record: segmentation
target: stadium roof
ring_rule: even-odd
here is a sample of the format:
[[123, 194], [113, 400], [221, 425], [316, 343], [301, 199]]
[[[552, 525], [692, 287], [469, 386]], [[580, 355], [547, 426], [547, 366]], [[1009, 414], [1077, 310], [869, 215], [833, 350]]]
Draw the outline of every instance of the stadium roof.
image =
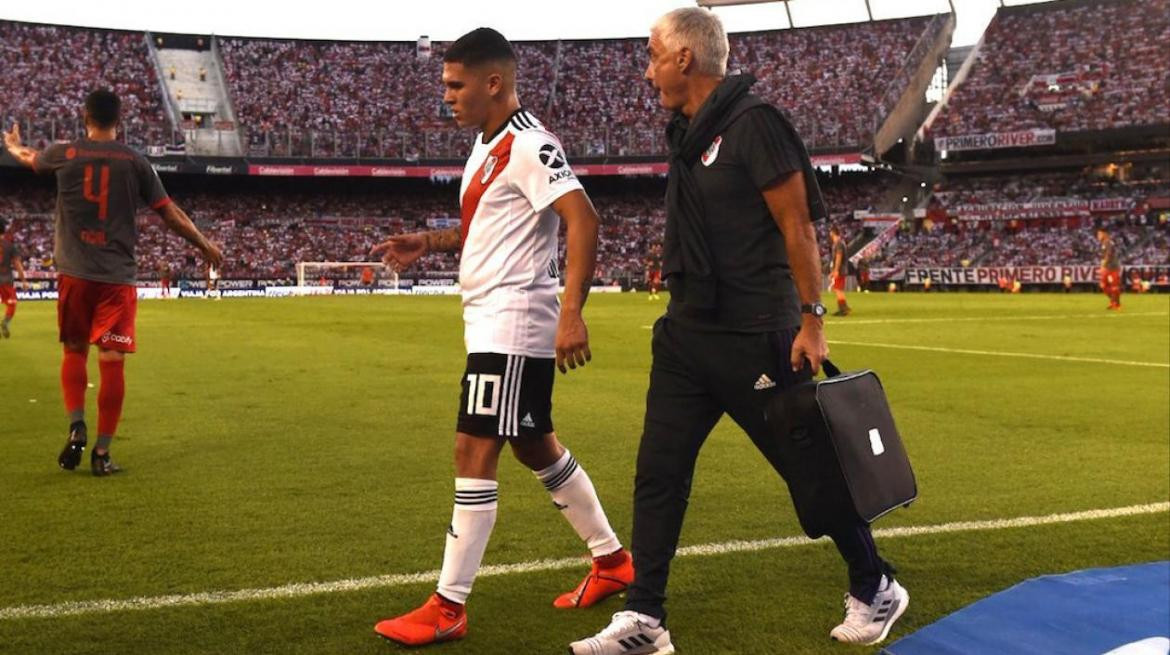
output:
[[[479, 25], [491, 25], [515, 40], [644, 36], [655, 18], [672, 8], [695, 5], [696, 0], [557, 0], [551, 3], [528, 0], [431, 0], [427, 2], [370, 2], [366, 0], [334, 0], [291, 13], [286, 2], [259, 0], [243, 3], [212, 0], [199, 5], [200, 11], [175, 11], [172, 5], [154, 0], [121, 0], [115, 3], [97, 3], [80, 0], [64, 0], [56, 2], [0, 2], [0, 19], [70, 25], [181, 33], [353, 40], [412, 40], [424, 34], [438, 40], [450, 40]], [[869, 18], [868, 5], [875, 20], [948, 12], [949, 0], [791, 0], [788, 7], [795, 27], [865, 21]], [[789, 27], [789, 19], [781, 2], [759, 2], [745, 6], [717, 8], [729, 31], [749, 31]], [[975, 43], [996, 9], [1005, 0], [952, 0], [959, 18], [954, 45]], [[1028, 4], [1039, 0], [1006, 0], [1007, 5]]]

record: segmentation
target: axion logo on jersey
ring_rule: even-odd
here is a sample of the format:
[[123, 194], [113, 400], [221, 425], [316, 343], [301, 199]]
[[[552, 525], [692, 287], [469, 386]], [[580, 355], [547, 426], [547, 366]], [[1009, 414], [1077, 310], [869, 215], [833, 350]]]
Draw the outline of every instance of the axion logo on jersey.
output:
[[481, 184], [486, 184], [491, 177], [496, 165], [498, 161], [498, 157], [495, 155], [490, 155], [485, 161], [483, 168], [483, 173], [480, 180]]
[[565, 157], [555, 145], [551, 144], [545, 144], [540, 148], [539, 155], [540, 160], [545, 166], [551, 170], [556, 170], [565, 166], [567, 162]]
[[701, 157], [702, 164], [709, 167], [717, 158], [722, 140], [722, 136], [717, 136]]

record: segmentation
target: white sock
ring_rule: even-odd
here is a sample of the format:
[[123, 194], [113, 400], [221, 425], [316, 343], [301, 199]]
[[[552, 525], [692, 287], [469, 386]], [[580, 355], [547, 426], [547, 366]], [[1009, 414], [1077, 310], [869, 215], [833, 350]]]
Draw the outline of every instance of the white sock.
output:
[[449, 600], [465, 604], [479, 568], [497, 516], [498, 498], [498, 481], [467, 478], [456, 478], [455, 483], [456, 488], [454, 510], [446, 541], [444, 558], [437, 591]]
[[534, 473], [550, 493], [555, 504], [590, 550], [594, 558], [616, 552], [621, 548], [621, 544], [609, 523], [590, 478], [567, 449], [555, 464]]

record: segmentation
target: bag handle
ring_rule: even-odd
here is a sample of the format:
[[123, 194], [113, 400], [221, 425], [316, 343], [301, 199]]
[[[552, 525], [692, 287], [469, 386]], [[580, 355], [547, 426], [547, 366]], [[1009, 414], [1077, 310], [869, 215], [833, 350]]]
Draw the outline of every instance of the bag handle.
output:
[[841, 375], [840, 369], [828, 359], [822, 360], [822, 368], [827, 378], [833, 378]]

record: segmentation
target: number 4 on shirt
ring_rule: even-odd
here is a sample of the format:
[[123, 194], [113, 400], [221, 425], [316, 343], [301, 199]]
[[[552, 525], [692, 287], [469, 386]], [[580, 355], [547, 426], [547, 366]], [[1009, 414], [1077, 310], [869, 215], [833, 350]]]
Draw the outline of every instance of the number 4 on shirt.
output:
[[108, 208], [110, 166], [106, 165], [99, 166], [99, 187], [97, 193], [93, 193], [94, 181], [94, 165], [86, 165], [84, 171], [84, 178], [83, 195], [86, 200], [98, 205], [98, 218], [103, 221], [107, 219]]

